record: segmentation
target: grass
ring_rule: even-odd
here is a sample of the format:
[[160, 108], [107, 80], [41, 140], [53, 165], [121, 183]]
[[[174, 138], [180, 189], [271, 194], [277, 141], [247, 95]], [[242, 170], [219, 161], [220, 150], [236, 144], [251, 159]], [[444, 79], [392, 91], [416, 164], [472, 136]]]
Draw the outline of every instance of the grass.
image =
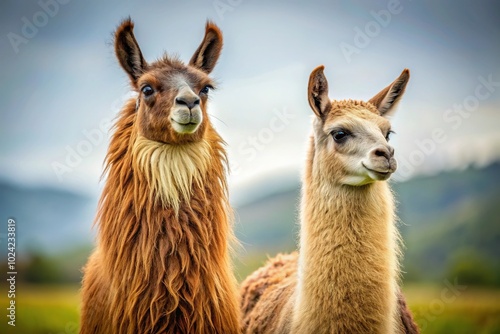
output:
[[468, 333], [481, 334], [488, 334], [493, 333], [500, 334], [500, 290], [458, 286], [449, 281], [447, 281], [440, 285], [410, 285], [404, 287], [404, 292], [411, 309], [417, 322], [423, 333], [433, 334], [444, 333], [464, 334]]
[[[30, 286], [18, 285], [16, 289], [16, 327], [8, 326], [5, 315], [1, 315], [0, 333], [53, 334], [74, 334], [78, 333], [79, 323], [79, 286]], [[6, 293], [0, 293], [0, 301], [1, 309], [5, 311], [9, 302]], [[1, 291], [8, 291], [4, 286], [0, 286]]]
[[[405, 294], [416, 319], [424, 334], [451, 333], [470, 333], [479, 334], [500, 333], [500, 290], [468, 287], [464, 289], [449, 287], [454, 285], [444, 283], [440, 286], [432, 285], [408, 285], [404, 287]], [[79, 286], [27, 286], [19, 285], [16, 292], [16, 327], [7, 326], [5, 316], [1, 316], [0, 333], [60, 334], [71, 334], [78, 333], [79, 301]], [[8, 304], [7, 293], [0, 293], [0, 309], [5, 310]], [[1, 291], [6, 291], [5, 286], [0, 286]]]

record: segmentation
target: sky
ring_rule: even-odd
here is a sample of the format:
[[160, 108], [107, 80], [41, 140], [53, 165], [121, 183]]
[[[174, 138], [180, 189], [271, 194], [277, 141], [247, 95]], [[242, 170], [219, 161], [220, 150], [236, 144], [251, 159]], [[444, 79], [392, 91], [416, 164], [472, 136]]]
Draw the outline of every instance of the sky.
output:
[[108, 143], [110, 125], [125, 101], [133, 96], [125, 73], [118, 64], [113, 51], [113, 31], [123, 18], [130, 16], [135, 22], [135, 34], [146, 60], [153, 61], [164, 53], [177, 54], [187, 62], [203, 38], [205, 21], [209, 18], [223, 30], [224, 48], [213, 76], [218, 83], [218, 90], [213, 92], [208, 110], [213, 123], [227, 143], [231, 167], [230, 184], [235, 194], [263, 179], [278, 180], [299, 177], [302, 167], [313, 114], [307, 102], [306, 92], [309, 73], [319, 65], [324, 65], [331, 99], [369, 99], [398, 77], [404, 68], [410, 68], [411, 78], [397, 113], [391, 120], [396, 134], [391, 139], [400, 166], [394, 180], [403, 181], [412, 176], [465, 167], [470, 165], [481, 166], [500, 159], [500, 5], [492, 1], [431, 1], [403, 0], [375, 1], [221, 0], [106, 1], [59, 0], [21, 1], [10, 0], [0, 3], [0, 66], [1, 80], [0, 101], [0, 178], [28, 186], [49, 186], [96, 194], [103, 185], [99, 180]]

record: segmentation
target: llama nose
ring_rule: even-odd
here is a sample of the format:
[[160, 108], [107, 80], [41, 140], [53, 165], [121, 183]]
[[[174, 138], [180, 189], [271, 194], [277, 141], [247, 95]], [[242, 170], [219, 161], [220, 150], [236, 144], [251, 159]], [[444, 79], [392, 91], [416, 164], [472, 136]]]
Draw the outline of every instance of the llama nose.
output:
[[200, 99], [196, 96], [179, 96], [181, 97], [176, 97], [175, 102], [178, 104], [187, 106], [188, 109], [192, 109], [197, 105], [199, 105], [200, 101]]
[[390, 146], [382, 146], [373, 150], [372, 153], [375, 157], [384, 157], [388, 160], [390, 160], [394, 155], [394, 148]]

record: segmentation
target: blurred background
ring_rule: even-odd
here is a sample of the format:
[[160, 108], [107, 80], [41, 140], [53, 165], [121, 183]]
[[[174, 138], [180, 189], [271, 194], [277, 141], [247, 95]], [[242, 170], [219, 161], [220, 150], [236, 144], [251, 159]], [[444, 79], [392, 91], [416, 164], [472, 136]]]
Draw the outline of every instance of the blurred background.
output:
[[132, 96], [127, 78], [114, 57], [112, 33], [121, 20], [129, 16], [135, 21], [135, 35], [147, 60], [153, 60], [166, 52], [188, 60], [203, 38], [205, 20], [213, 20], [224, 32], [225, 46], [214, 75], [220, 88], [212, 94], [209, 109], [214, 125], [226, 140], [231, 164], [230, 193], [236, 212], [235, 230], [241, 244], [235, 255], [236, 275], [241, 280], [275, 254], [296, 249], [298, 228], [297, 207], [301, 173], [312, 114], [305, 95], [309, 73], [318, 65], [324, 64], [332, 99], [368, 99], [392, 82], [405, 67], [411, 70], [410, 82], [397, 114], [392, 119], [395, 134], [392, 138], [400, 168], [392, 181], [399, 203], [400, 230], [405, 243], [402, 285], [415, 316], [424, 333], [500, 333], [500, 20], [500, 5], [493, 1], [419, 1], [403, 0], [369, 1], [227, 0], [109, 1], [53, 0], [23, 1], [5, 0], [0, 5], [0, 78], [0, 244], [1, 258], [0, 309], [7, 313], [7, 219], [16, 220], [17, 315], [15, 328], [8, 326], [5, 315], [1, 314], [0, 333], [78, 333], [80, 270], [92, 249], [96, 231], [92, 227], [97, 201], [105, 180], [100, 180], [111, 124], [124, 102]]

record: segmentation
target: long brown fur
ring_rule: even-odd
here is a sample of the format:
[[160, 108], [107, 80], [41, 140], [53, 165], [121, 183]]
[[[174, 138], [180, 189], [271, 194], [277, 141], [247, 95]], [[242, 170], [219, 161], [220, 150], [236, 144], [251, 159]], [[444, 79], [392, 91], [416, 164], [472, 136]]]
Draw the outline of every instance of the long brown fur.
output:
[[[107, 178], [99, 204], [96, 221], [99, 228], [97, 247], [85, 267], [82, 291], [81, 334], [196, 333], [202, 334], [221, 333], [239, 333], [240, 316], [236, 283], [230, 262], [230, 244], [233, 240], [230, 208], [228, 202], [226, 178], [227, 160], [223, 142], [207, 118], [196, 134], [185, 136], [176, 141], [170, 125], [165, 124], [164, 132], [170, 134], [170, 143], [147, 139], [142, 136], [155, 137], [155, 133], [148, 133], [139, 121], [143, 115], [161, 110], [147, 110], [143, 104], [136, 110], [136, 99], [130, 99], [119, 114], [107, 153], [105, 171]], [[132, 81], [147, 75], [161, 79], [161, 69], [183, 69], [179, 61], [166, 58], [148, 67], [153, 73], [140, 74], [138, 78], [131, 74]], [[117, 31], [131, 29], [132, 23], [126, 20]], [[196, 74], [196, 69], [184, 67], [185, 75]], [[205, 106], [202, 100], [202, 109], [206, 116]], [[172, 173], [170, 178], [164, 173]]]
[[[409, 79], [406, 69], [398, 80], [385, 90], [385, 95], [377, 95], [378, 104], [360, 101], [330, 101], [327, 96], [328, 85], [320, 66], [311, 74], [309, 102], [317, 117], [314, 122], [313, 135], [310, 139], [302, 186], [300, 252], [289, 255], [280, 255], [248, 277], [241, 285], [241, 306], [243, 314], [242, 328], [244, 333], [264, 334], [289, 333], [419, 333], [398, 286], [399, 272], [398, 258], [399, 252], [399, 236], [395, 224], [393, 196], [387, 182], [357, 179], [358, 185], [350, 185], [353, 179], [350, 175], [345, 149], [355, 153], [361, 149], [354, 144], [334, 145], [330, 129], [343, 124], [358, 129], [352, 140], [362, 144], [364, 134], [357, 126], [363, 124], [370, 127], [366, 137], [381, 138], [380, 144], [384, 138], [380, 132], [388, 131], [389, 123], [381, 115], [380, 109], [387, 113], [399, 100]], [[379, 160], [381, 154], [372, 154]]]

